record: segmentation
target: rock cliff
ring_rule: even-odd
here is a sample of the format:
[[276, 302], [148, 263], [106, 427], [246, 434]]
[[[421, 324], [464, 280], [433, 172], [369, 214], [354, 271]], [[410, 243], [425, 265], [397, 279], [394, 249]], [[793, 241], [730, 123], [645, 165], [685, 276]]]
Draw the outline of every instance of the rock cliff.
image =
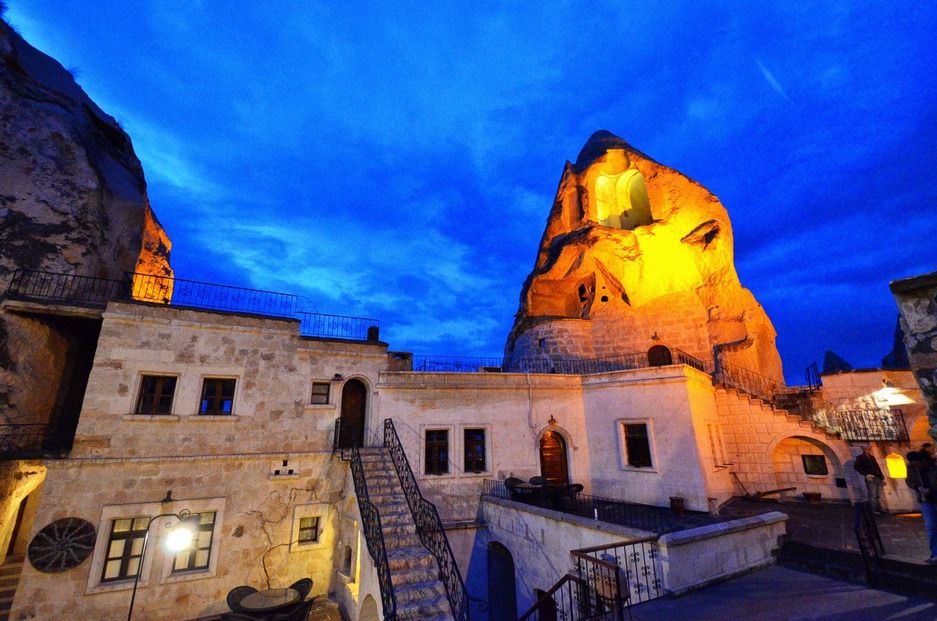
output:
[[[122, 280], [126, 271], [171, 276], [169, 261], [170, 241], [148, 203], [144, 174], [129, 137], [113, 118], [102, 111], [58, 62], [29, 45], [0, 19], [0, 228], [0, 294], [6, 291], [15, 269], [36, 270]], [[0, 418], [18, 419], [51, 406], [63, 369], [63, 353], [74, 339], [59, 328], [60, 321], [4, 312], [0, 314]]]
[[534, 269], [523, 285], [518, 313], [505, 348], [506, 358], [594, 358], [648, 351], [656, 345], [680, 350], [711, 364], [717, 351], [723, 360], [782, 382], [782, 365], [775, 343], [776, 333], [763, 308], [740, 283], [734, 267], [732, 227], [726, 210], [712, 193], [680, 173], [658, 163], [607, 131], [593, 133], [574, 164], [567, 161], [539, 249]]

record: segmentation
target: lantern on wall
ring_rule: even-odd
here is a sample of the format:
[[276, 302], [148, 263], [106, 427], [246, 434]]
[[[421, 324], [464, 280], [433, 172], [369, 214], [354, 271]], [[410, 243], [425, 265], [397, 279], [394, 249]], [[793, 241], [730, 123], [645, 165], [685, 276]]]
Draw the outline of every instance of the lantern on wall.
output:
[[893, 452], [885, 456], [886, 464], [889, 476], [893, 479], [907, 479], [907, 466], [904, 457]]

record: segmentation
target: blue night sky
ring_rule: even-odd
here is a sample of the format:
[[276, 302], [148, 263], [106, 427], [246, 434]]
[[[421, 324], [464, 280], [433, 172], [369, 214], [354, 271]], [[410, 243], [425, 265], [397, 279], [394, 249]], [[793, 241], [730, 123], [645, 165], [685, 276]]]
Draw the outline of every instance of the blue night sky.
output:
[[394, 349], [432, 355], [499, 355], [516, 311], [521, 283], [529, 273], [565, 160], [574, 160], [590, 133], [606, 128], [657, 160], [699, 181], [721, 199], [734, 223], [737, 271], [774, 321], [789, 383], [802, 383], [804, 368], [831, 348], [857, 367], [876, 366], [891, 347], [897, 311], [888, 281], [937, 269], [937, 41], [937, 3], [856, 2], [633, 2], [471, 3], [471, 9], [436, 2], [381, 4], [297, 2], [10, 0], [6, 18], [29, 42], [74, 70], [86, 93], [127, 128], [146, 172], [150, 201], [173, 242], [172, 264], [180, 278], [295, 293], [310, 299], [309, 311], [381, 318], [383, 339]]

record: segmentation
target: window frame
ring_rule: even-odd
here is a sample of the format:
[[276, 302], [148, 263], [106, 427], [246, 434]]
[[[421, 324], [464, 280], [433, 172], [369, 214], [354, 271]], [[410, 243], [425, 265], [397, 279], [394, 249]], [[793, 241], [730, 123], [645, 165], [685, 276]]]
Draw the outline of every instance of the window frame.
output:
[[[828, 461], [826, 456], [822, 454], [800, 454], [801, 458], [804, 474], [809, 477], [824, 478], [829, 477], [830, 473]], [[815, 461], [817, 457], [822, 460], [823, 472], [811, 472], [812, 467], [808, 469], [808, 461]]]
[[[620, 445], [620, 469], [633, 472], [658, 472], [658, 462], [656, 458], [652, 419], [620, 419], [616, 422]], [[646, 466], [631, 465], [630, 460], [628, 447], [627, 426], [637, 426], [642, 424], [645, 428], [647, 447], [647, 453], [650, 461], [650, 465]]]
[[[462, 428], [462, 438], [463, 442], [462, 449], [463, 458], [462, 461], [463, 473], [476, 475], [486, 473], [490, 471], [490, 459], [488, 453], [488, 439], [489, 435], [487, 427], [477, 426], [466, 426]], [[471, 441], [472, 446], [481, 448], [481, 468], [469, 468], [469, 462], [470, 456], [469, 452], [470, 442], [468, 436], [472, 432], [481, 432], [481, 440], [475, 439]], [[473, 460], [477, 461], [477, 455]]]
[[[235, 415], [235, 404], [239, 382], [237, 377], [223, 376], [203, 376], [197, 409], [197, 415], [205, 417], [226, 417]], [[221, 382], [218, 389], [213, 396], [206, 397], [209, 382]], [[213, 409], [209, 409], [204, 405], [207, 399], [221, 402], [221, 410]], [[224, 382], [233, 382], [231, 389], [230, 396], [226, 395], [224, 391]], [[223, 411], [224, 403], [228, 398], [230, 401], [230, 408], [228, 412]]]
[[[442, 476], [451, 475], [451, 428], [434, 428], [427, 428], [423, 430], [423, 464], [424, 470], [423, 474], [429, 476]], [[445, 453], [445, 469], [438, 469], [440, 465], [439, 447], [444, 447]], [[430, 440], [429, 434], [436, 434], [441, 433], [445, 434], [445, 441], [437, 440]], [[430, 469], [431, 461], [434, 453], [436, 469]]]
[[[133, 530], [139, 520], [143, 520], [149, 526], [149, 517], [137, 515], [116, 518], [110, 521], [110, 527], [105, 544], [103, 561], [99, 578], [99, 584], [113, 585], [133, 580], [141, 569], [139, 565], [139, 559], [144, 556], [145, 547], [148, 542], [147, 529]], [[106, 577], [108, 565], [115, 560], [120, 560], [120, 566], [117, 577], [111, 578]], [[124, 542], [120, 556], [110, 556], [110, 551], [114, 542], [119, 540]], [[116, 533], [118, 522], [129, 520], [131, 524], [129, 530]], [[141, 552], [135, 555], [133, 551], [135, 541], [142, 541]], [[130, 574], [130, 563], [135, 557], [138, 561], [137, 570]]]
[[[324, 548], [331, 549], [334, 528], [330, 528], [330, 520], [334, 518], [332, 513], [335, 509], [326, 503], [312, 503], [308, 504], [297, 505], [293, 508], [292, 525], [289, 546], [290, 552], [305, 552], [313, 549]], [[300, 541], [300, 537], [303, 530], [301, 520], [312, 518], [318, 519], [315, 540]]]
[[[170, 566], [170, 574], [176, 576], [198, 572], [206, 572], [211, 565], [213, 544], [215, 539], [215, 529], [217, 518], [217, 511], [203, 511], [198, 513], [194, 512], [187, 517], [199, 516], [199, 522], [197, 530], [193, 535], [193, 547], [173, 555], [167, 555]], [[199, 551], [208, 550], [208, 558], [206, 564], [202, 566], [195, 566]], [[182, 569], [176, 567], [177, 560], [183, 553], [187, 555], [186, 567]], [[200, 536], [202, 532], [209, 532], [208, 546], [201, 546]], [[212, 521], [209, 525], [202, 522], [202, 516], [212, 514]]]
[[[331, 387], [332, 383], [327, 381], [313, 381], [312, 384], [310, 405], [328, 405], [332, 404], [332, 400]], [[325, 387], [324, 401], [316, 401], [317, 394], [320, 398], [323, 394], [315, 392], [318, 386], [320, 388]]]
[[[154, 372], [141, 372], [139, 377], [137, 397], [135, 401], [132, 414], [135, 416], [172, 416], [176, 405], [176, 396], [179, 386], [179, 375]], [[159, 390], [154, 390], [153, 396], [154, 402], [158, 399], [169, 399], [169, 408], [167, 412], [150, 411], [146, 412], [142, 411], [144, 398], [147, 398], [146, 389], [146, 384], [148, 379], [156, 379]], [[172, 391], [167, 396], [162, 390], [166, 380], [171, 380], [174, 382]]]

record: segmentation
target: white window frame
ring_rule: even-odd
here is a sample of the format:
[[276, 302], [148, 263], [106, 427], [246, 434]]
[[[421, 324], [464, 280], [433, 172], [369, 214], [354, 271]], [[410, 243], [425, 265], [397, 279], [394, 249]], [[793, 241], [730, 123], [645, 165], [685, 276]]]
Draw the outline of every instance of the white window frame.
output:
[[[289, 546], [291, 553], [308, 551], [319, 548], [325, 548], [331, 546], [329, 534], [331, 514], [329, 503], [310, 503], [308, 504], [297, 505], [293, 507], [292, 525]], [[311, 517], [319, 517], [317, 541], [312, 542], [299, 542], [299, 536], [301, 519]]]
[[[654, 431], [652, 420], [648, 418], [643, 418], [639, 419], [616, 419], [617, 433], [619, 439], [620, 453], [620, 469], [624, 471], [635, 472], [655, 473], [659, 472], [659, 463], [657, 457], [655, 448], [656, 444], [654, 436]], [[637, 425], [644, 424], [647, 430], [649, 450], [651, 461], [651, 467], [633, 466], [628, 463], [627, 442], [626, 443], [625, 425]]]
[[[461, 471], [461, 467], [453, 464], [453, 450], [460, 450], [454, 439], [456, 429], [454, 425], [424, 425], [420, 427], [419, 446], [419, 457], [420, 461], [419, 470], [421, 477], [433, 480], [447, 478], [456, 478]], [[426, 431], [447, 431], [449, 440], [448, 445], [449, 456], [448, 459], [448, 472], [437, 474], [428, 474], [426, 471]]]
[[214, 510], [216, 515], [208, 570], [197, 570], [171, 575], [173, 555], [160, 546], [167, 534], [166, 523], [173, 527], [178, 523], [174, 518], [161, 518], [150, 524], [148, 539], [139, 576], [138, 588], [147, 586], [154, 577], [154, 568], [160, 577], [154, 580], [158, 584], [196, 579], [215, 576], [220, 546], [225, 502], [224, 498], [175, 500], [172, 505], [165, 505], [158, 502], [109, 505], [103, 507], [97, 530], [97, 536], [85, 592], [89, 594], [132, 589], [134, 582], [133, 578], [112, 582], [101, 582], [113, 520], [131, 517], [150, 517], [169, 512], [177, 512], [186, 509], [196, 514]]
[[[314, 379], [310, 384], [309, 390], [310, 398], [308, 405], [315, 407], [334, 407], [334, 397], [333, 382], [330, 380], [318, 379]], [[326, 396], [326, 403], [313, 403], [312, 398], [313, 392], [316, 385], [324, 385], [328, 387], [328, 392]]]
[[[458, 431], [459, 451], [459, 466], [458, 470], [461, 477], [472, 477], [491, 478], [493, 470], [492, 461], [492, 439], [491, 426], [487, 424], [461, 424]], [[464, 470], [465, 462], [465, 443], [464, 432], [469, 429], [480, 429], [484, 431], [485, 462], [486, 470], [478, 472]], [[430, 475], [433, 476], [441, 476], [439, 475]]]

